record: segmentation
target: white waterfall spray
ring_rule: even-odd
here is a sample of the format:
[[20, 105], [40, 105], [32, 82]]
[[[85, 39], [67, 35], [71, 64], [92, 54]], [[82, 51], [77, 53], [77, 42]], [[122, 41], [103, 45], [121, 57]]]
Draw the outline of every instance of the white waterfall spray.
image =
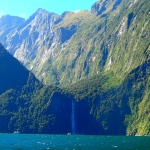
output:
[[75, 101], [72, 100], [72, 113], [71, 117], [72, 129], [72, 134], [75, 134], [76, 131], [75, 126]]

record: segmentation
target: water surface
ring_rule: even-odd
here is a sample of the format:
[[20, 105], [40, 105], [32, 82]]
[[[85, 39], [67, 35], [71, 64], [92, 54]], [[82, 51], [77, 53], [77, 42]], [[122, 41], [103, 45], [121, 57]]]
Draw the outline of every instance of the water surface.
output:
[[49, 150], [47, 149], [54, 150], [150, 150], [150, 137], [148, 136], [141, 136], [137, 137], [133, 136], [102, 136], [72, 135], [57, 135], [31, 134], [33, 135], [27, 134], [0, 134], [0, 149], [3, 150]]

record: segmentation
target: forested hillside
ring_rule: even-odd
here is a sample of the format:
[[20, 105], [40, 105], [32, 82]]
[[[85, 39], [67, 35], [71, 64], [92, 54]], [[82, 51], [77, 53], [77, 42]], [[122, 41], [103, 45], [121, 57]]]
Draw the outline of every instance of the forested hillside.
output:
[[[150, 89], [150, 36], [150, 1], [148, 0], [99, 0], [91, 7], [91, 11], [84, 10], [77, 13], [71, 12], [65, 12], [61, 15], [54, 14], [42, 9], [38, 9], [29, 19], [25, 20], [18, 17], [6, 16], [0, 17], [0, 40], [2, 44], [0, 44], [0, 102], [0, 132], [13, 132], [18, 129], [21, 133], [35, 133], [66, 134], [69, 132], [76, 134], [90, 134], [113, 135], [150, 135], [150, 103], [149, 99]], [[7, 50], [2, 46], [3, 43]]]

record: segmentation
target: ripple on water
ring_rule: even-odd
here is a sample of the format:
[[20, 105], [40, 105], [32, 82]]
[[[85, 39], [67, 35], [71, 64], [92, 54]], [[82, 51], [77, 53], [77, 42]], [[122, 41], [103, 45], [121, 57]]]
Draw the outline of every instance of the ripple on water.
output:
[[97, 150], [104, 149], [102, 150], [115, 149], [120, 149], [118, 148], [126, 149], [149, 150], [150, 146], [150, 137], [138, 137], [113, 136], [83, 136], [77, 135], [73, 136], [57, 135], [16, 135], [0, 134], [0, 149], [6, 150], [11, 149], [26, 149], [31, 150], [35, 149], [37, 150], [44, 149], [61, 150], [65, 148], [65, 150], [77, 150], [81, 149], [88, 150]]

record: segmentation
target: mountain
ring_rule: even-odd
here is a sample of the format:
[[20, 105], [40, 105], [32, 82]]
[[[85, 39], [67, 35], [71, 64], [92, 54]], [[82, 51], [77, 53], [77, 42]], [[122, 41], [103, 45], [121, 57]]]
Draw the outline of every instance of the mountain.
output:
[[77, 101], [76, 106], [76, 122], [79, 133], [86, 133], [90, 134], [92, 131], [94, 134], [107, 135], [150, 135], [150, 118], [149, 113], [150, 115], [149, 89], [150, 67], [150, 61], [149, 58], [146, 62], [139, 66], [127, 75], [123, 82], [115, 76], [113, 72], [108, 72], [102, 75], [98, 75], [94, 76], [89, 79], [85, 79], [66, 88], [72, 93]]
[[[0, 88], [0, 121], [2, 125], [0, 132], [12, 132], [17, 129], [23, 133], [38, 133], [65, 134], [69, 132], [81, 134], [123, 135], [150, 135], [150, 112], [149, 91], [150, 65], [149, 54], [150, 50], [149, 35], [149, 20], [150, 12], [149, 8], [150, 4], [149, 0], [133, 0], [129, 1], [125, 0], [99, 0], [91, 7], [91, 11], [84, 10], [77, 13], [69, 12], [65, 12], [60, 16], [54, 13], [48, 12], [42, 9], [38, 9], [27, 21], [17, 17], [15, 22], [11, 16], [3, 16], [0, 20], [2, 26], [0, 26], [0, 39], [7, 49], [11, 53], [22, 62], [18, 61], [6, 51], [2, 45], [0, 47], [0, 53], [1, 73], [0, 78], [2, 86]], [[11, 26], [11, 30], [7, 30], [7, 23], [11, 17], [14, 24]], [[22, 66], [24, 65], [35, 74], [35, 76], [29, 71]], [[45, 86], [34, 77], [36, 76], [47, 86]], [[17, 20], [20, 20], [20, 25]], [[58, 85], [59, 87], [53, 86]]]
[[[71, 84], [88, 77], [108, 71], [113, 71], [115, 75], [119, 77], [123, 80], [127, 74], [140, 65], [145, 62], [146, 58], [149, 53], [149, 1], [147, 0], [142, 1], [138, 0], [133, 0], [129, 1], [125, 0], [99, 0], [91, 7], [91, 11], [84, 10], [77, 13], [69, 12], [65, 12], [60, 16], [56, 14], [48, 12], [42, 9], [38, 9], [29, 19], [24, 21], [20, 24], [9, 34], [5, 35], [5, 40], [0, 33], [0, 39], [8, 51], [14, 55], [18, 59], [30, 70], [35, 74], [38, 79], [47, 85], [52, 84], [62, 86]], [[0, 32], [4, 29], [0, 28]]]
[[[90, 134], [113, 135], [149, 135], [150, 124], [149, 117], [149, 89], [150, 67], [150, 61], [148, 57], [146, 62], [139, 66], [131, 72], [128, 75], [123, 81], [116, 77], [112, 71], [100, 75], [96, 75], [88, 79], [82, 80], [63, 89], [52, 86], [44, 86], [35, 78], [33, 74], [23, 67], [22, 64], [7, 52], [1, 44], [0, 50], [1, 74], [0, 78], [1, 82], [0, 105], [1, 108], [0, 113], [0, 119], [1, 125], [0, 132], [11, 132], [18, 130], [23, 133], [36, 133], [65, 134], [69, 132], [76, 134]], [[15, 79], [13, 83], [12, 77]], [[15, 80], [17, 76], [18, 81]], [[10, 81], [12, 83], [7, 85]]]
[[[7, 16], [2, 16], [0, 20], [0, 29], [1, 27], [0, 32], [1, 39], [6, 40], [7, 39], [6, 36], [11, 32], [14, 30], [24, 22], [25, 20], [22, 18], [15, 16], [5, 15]], [[16, 44], [15, 42], [14, 44]]]
[[2, 45], [1, 43], [0, 46], [0, 71], [1, 69], [0, 78], [1, 85], [0, 90], [0, 94], [4, 92], [9, 89], [15, 89], [19, 90], [21, 88], [25, 85], [29, 83], [30, 83], [30, 79], [32, 79], [34, 84], [38, 84], [39, 82], [34, 76], [34, 75], [25, 68], [18, 60], [14, 59], [14, 57], [6, 51]]
[[[16, 129], [23, 133], [66, 133], [71, 130], [71, 106], [71, 100], [65, 99], [65, 95], [61, 93], [60, 89], [51, 86], [49, 87], [44, 86], [37, 80], [33, 74], [29, 71], [16, 59], [9, 53], [5, 49], [1, 43], [0, 48], [0, 68], [1, 72], [0, 77], [0, 107], [1, 107], [0, 114], [0, 122], [1, 126], [0, 131], [2, 133], [9, 132], [13, 133]], [[62, 124], [64, 120], [65, 120], [66, 124]], [[60, 112], [63, 111], [63, 113]]]

